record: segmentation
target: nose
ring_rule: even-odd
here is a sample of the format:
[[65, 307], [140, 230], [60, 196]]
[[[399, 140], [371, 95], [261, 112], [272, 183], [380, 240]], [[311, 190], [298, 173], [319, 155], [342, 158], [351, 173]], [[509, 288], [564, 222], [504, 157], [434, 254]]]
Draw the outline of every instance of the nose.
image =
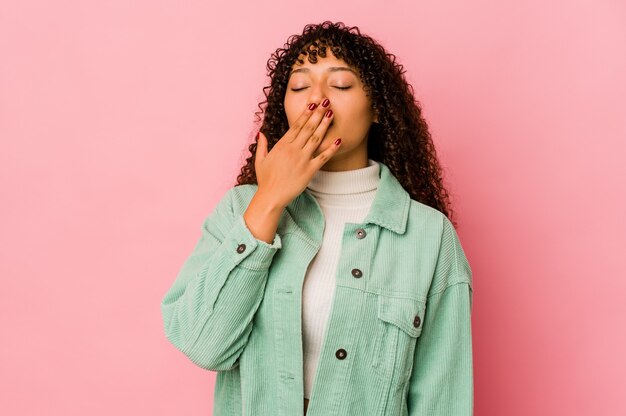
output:
[[313, 102], [321, 104], [327, 97], [324, 90], [324, 86], [321, 84], [316, 84], [318, 85], [314, 85], [309, 89], [310, 93], [309, 98], [309, 102]]
[[325, 100], [328, 98], [324, 95], [311, 95], [309, 99], [309, 102], [314, 102], [320, 104]]

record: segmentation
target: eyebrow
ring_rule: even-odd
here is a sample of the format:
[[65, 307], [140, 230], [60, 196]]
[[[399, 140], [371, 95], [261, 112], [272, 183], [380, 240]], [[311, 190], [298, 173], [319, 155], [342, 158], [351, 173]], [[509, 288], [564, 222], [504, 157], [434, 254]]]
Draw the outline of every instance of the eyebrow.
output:
[[[351, 72], [355, 75], [357, 75], [355, 71], [348, 67], [329, 67], [328, 69], [327, 67], [327, 72], [333, 72], [346, 71]], [[297, 68], [299, 69], [294, 69], [291, 73], [291, 74], [299, 72], [307, 73], [311, 72], [309, 68]]]

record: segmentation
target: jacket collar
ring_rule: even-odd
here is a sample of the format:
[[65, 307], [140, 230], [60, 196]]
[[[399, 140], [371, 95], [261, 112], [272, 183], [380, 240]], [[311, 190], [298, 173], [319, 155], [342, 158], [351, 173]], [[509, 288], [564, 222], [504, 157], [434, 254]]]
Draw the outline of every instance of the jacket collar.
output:
[[[380, 179], [377, 190], [368, 213], [362, 223], [375, 224], [402, 235], [406, 229], [410, 205], [410, 196], [390, 170], [384, 163], [377, 161], [380, 165], [379, 175]], [[323, 223], [323, 213], [315, 197], [304, 191], [288, 205], [288, 209], [297, 223], [307, 235], [315, 241], [321, 242], [321, 236], [324, 229], [314, 222], [319, 220]], [[312, 216], [311, 210], [317, 210], [318, 219]]]
[[373, 223], [399, 234], [403, 234], [406, 229], [410, 204], [410, 196], [386, 165], [379, 161], [380, 167], [380, 182], [369, 212], [365, 218], [364, 223]]

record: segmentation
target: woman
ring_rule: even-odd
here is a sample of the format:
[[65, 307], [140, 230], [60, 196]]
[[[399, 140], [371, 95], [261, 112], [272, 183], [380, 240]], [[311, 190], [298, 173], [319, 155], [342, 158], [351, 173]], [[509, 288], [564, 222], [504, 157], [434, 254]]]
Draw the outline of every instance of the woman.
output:
[[441, 182], [441, 170], [428, 129], [400, 66], [375, 40], [341, 24], [307, 25], [301, 36], [295, 36], [272, 56], [269, 65], [271, 81], [262, 126], [235, 186], [227, 192], [201, 226], [202, 236], [161, 303], [166, 337], [196, 365], [217, 372], [213, 415], [446, 415], [471, 415], [473, 411], [473, 377], [471, 329], [472, 273], [453, 224], [447, 194]]

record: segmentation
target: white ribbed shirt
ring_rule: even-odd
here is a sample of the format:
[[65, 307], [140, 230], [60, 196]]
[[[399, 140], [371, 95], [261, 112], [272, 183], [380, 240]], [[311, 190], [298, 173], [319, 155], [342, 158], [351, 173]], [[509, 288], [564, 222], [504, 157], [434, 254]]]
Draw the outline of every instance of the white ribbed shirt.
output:
[[378, 187], [380, 171], [379, 163], [369, 158], [367, 167], [346, 171], [333, 172], [318, 170], [304, 190], [317, 199], [325, 218], [325, 226], [322, 243], [319, 251], [310, 264], [303, 283], [302, 303], [302, 318], [304, 371], [304, 398], [310, 398], [327, 322], [334, 296], [336, 271], [338, 263], [344, 226], [346, 222], [359, 223], [364, 220], [370, 208]]

